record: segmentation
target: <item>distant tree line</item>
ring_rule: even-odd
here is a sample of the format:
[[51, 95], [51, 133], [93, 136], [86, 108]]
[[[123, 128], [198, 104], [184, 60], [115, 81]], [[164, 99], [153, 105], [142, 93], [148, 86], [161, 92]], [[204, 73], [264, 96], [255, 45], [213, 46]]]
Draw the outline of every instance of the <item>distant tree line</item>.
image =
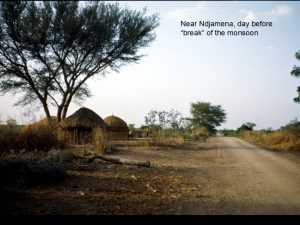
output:
[[145, 125], [140, 126], [143, 129], [149, 129], [153, 133], [160, 133], [168, 134], [168, 136], [176, 136], [180, 135], [185, 138], [199, 139], [208, 137], [215, 134], [217, 130], [216, 127], [220, 126], [226, 119], [226, 114], [220, 105], [213, 105], [208, 102], [199, 102], [191, 103], [191, 109], [190, 107], [191, 117], [183, 117], [182, 113], [176, 110], [172, 109], [169, 111], [165, 111], [151, 110], [145, 118]]

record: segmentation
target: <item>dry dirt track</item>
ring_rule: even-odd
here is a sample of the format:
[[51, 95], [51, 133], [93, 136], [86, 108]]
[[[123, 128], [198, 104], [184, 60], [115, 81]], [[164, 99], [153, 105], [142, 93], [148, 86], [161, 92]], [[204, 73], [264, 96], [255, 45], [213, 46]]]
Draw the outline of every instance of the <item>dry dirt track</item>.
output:
[[[300, 161], [294, 154], [267, 150], [258, 147], [240, 139], [231, 137], [215, 137], [209, 139], [207, 143], [203, 145], [199, 148], [199, 143], [187, 150], [171, 150], [167, 153], [164, 151], [148, 152], [141, 152], [138, 155], [141, 159], [148, 159], [158, 166], [170, 166], [182, 171], [190, 171], [183, 176], [181, 189], [187, 190], [175, 204], [176, 214], [300, 214]], [[130, 157], [130, 152], [123, 153]], [[134, 157], [137, 157], [136, 153], [132, 152]]]
[[283, 214], [300, 214], [300, 171], [299, 162], [287, 157], [282, 154], [261, 149], [244, 141], [234, 138], [220, 138], [216, 140], [218, 144], [217, 147], [219, 152], [224, 155], [224, 163], [228, 163], [233, 168], [224, 171], [224, 179], [228, 179], [229, 182], [233, 184], [230, 189], [224, 189], [230, 194], [236, 195], [238, 198], [236, 204], [243, 203], [237, 209], [236, 213], [270, 214], [278, 213]]

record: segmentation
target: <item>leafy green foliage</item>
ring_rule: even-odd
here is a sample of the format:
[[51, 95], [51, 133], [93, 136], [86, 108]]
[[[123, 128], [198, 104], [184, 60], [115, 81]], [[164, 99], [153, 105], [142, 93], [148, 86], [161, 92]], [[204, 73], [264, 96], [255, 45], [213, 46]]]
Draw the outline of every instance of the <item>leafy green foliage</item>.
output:
[[184, 119], [179, 111], [172, 109], [169, 111], [161, 111], [151, 110], [145, 118], [145, 123], [149, 128], [154, 130], [171, 129], [174, 131], [179, 129], [182, 128], [183, 123]]
[[225, 136], [234, 137], [236, 137], [240, 135], [240, 132], [236, 130], [230, 129], [223, 129], [218, 131]]
[[[300, 76], [300, 66], [297, 66], [295, 65], [292, 70], [291, 73], [291, 75], [296, 77], [299, 78]], [[298, 86], [297, 89], [298, 96], [294, 98], [294, 101], [298, 103], [300, 103], [300, 86]], [[297, 51], [295, 55], [296, 59], [300, 60], [300, 51]]]
[[148, 131], [148, 136], [152, 139], [147, 141], [147, 145], [173, 145], [184, 144], [184, 129], [183, 125], [184, 119], [179, 111], [172, 109], [169, 111], [162, 110], [164, 111], [151, 110], [145, 118], [145, 126], [141, 126], [140, 130], [141, 129]]
[[281, 127], [282, 130], [288, 130], [295, 133], [300, 133], [300, 120], [299, 122], [297, 118], [295, 118], [295, 119], [291, 121], [286, 125]]
[[221, 125], [226, 119], [226, 114], [225, 112], [220, 105], [211, 105], [211, 103], [207, 102], [199, 102], [199, 101], [195, 103], [191, 103], [191, 110], [192, 118], [188, 118], [191, 122], [192, 128], [196, 128], [200, 126], [205, 128], [211, 133], [215, 133], [216, 131], [216, 127]]
[[255, 123], [248, 122], [243, 124], [242, 124], [240, 128], [236, 129], [239, 131], [252, 131], [253, 129], [256, 125]]

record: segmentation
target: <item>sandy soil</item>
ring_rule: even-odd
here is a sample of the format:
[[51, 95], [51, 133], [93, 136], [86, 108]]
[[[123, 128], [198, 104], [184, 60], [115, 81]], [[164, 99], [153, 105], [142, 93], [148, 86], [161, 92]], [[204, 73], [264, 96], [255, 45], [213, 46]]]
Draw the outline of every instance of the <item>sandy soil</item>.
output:
[[26, 188], [24, 193], [17, 196], [13, 196], [5, 211], [6, 214], [198, 214], [300, 214], [300, 158], [296, 154], [276, 151], [265, 150], [240, 139], [227, 137], [212, 137], [205, 144], [197, 142], [190, 142], [178, 148], [158, 147], [147, 148], [143, 147], [134, 147], [129, 144], [120, 146], [118, 151], [111, 153], [114, 157], [119, 157], [138, 160], [148, 160], [152, 163], [150, 168], [112, 164], [97, 160], [91, 164], [82, 159], [73, 159], [68, 164], [68, 174], [67, 179], [58, 185], [31, 187]]

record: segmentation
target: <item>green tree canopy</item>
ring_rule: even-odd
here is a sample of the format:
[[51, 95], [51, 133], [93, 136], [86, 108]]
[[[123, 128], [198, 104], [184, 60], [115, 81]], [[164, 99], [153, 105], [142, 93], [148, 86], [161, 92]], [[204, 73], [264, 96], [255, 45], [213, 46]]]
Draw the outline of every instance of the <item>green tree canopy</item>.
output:
[[86, 83], [87, 79], [102, 76], [110, 70], [119, 71], [120, 67], [131, 62], [138, 62], [143, 55], [138, 54], [138, 50], [149, 45], [155, 38], [154, 30], [159, 24], [157, 15], [147, 15], [146, 9], [141, 11], [136, 11], [120, 7], [118, 3], [90, 2], [66, 1], [46, 1], [42, 2], [28, 1], [3, 1], [0, 5], [0, 93], [4, 94], [9, 92], [16, 93], [24, 93], [23, 97], [15, 104], [25, 106], [31, 103], [39, 103], [43, 108], [48, 119], [50, 119], [49, 105], [53, 105], [57, 110], [58, 121], [65, 118], [70, 104], [74, 100], [80, 101], [91, 95]]
[[[300, 66], [297, 66], [295, 65], [292, 70], [291, 73], [291, 75], [296, 77], [299, 78], [300, 76]], [[294, 101], [298, 103], [300, 103], [300, 86], [298, 86], [297, 89], [298, 96], [294, 98]], [[297, 51], [295, 55], [296, 59], [300, 60], [300, 51]]]
[[151, 110], [145, 118], [145, 123], [149, 128], [156, 129], [166, 129], [170, 128], [174, 130], [180, 129], [182, 127], [184, 119], [182, 116], [182, 113], [176, 110], [172, 109], [169, 111], [164, 111]]
[[226, 119], [226, 114], [225, 112], [220, 105], [212, 105], [211, 103], [207, 102], [199, 102], [199, 101], [195, 103], [191, 103], [191, 110], [192, 118], [189, 118], [190, 121], [193, 128], [196, 128], [200, 126], [205, 127], [208, 131], [212, 133], [216, 132], [216, 127], [221, 125]]
[[239, 131], [252, 131], [253, 129], [256, 125], [255, 123], [248, 122], [243, 124], [242, 124], [240, 128], [236, 129]]

